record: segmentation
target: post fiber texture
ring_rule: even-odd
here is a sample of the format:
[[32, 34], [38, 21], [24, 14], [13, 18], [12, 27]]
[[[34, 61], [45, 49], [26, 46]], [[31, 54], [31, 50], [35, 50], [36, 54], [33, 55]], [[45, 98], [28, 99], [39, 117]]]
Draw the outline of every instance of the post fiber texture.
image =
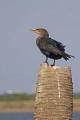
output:
[[54, 67], [49, 66], [45, 63], [43, 63], [42, 65], [41, 63], [40, 70], [38, 76], [36, 90], [35, 102], [34, 115], [34, 119], [37, 120], [72, 120], [73, 106], [73, 88], [71, 72], [71, 68], [69, 67], [63, 68], [65, 67], [52, 66]]

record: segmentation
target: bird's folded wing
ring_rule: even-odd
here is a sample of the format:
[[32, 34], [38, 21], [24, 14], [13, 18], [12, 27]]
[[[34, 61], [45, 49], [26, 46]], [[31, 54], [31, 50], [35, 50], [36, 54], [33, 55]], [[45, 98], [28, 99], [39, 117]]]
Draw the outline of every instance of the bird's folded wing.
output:
[[55, 42], [52, 44], [51, 41], [47, 40], [41, 40], [40, 44], [39, 48], [40, 46], [40, 49], [42, 49], [46, 51], [47, 52], [49, 52], [53, 54], [58, 55], [56, 54], [62, 55], [61, 51], [60, 51]]

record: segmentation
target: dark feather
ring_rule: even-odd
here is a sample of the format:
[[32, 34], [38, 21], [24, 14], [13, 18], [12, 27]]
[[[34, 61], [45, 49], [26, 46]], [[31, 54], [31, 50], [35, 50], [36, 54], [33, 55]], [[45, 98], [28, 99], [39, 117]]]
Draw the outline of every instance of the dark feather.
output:
[[41, 52], [46, 56], [51, 58], [52, 59], [59, 59], [63, 57], [66, 61], [67, 60], [72, 57], [75, 57], [70, 55], [69, 55], [65, 53], [65, 47], [62, 43], [57, 41], [50, 38], [38, 37], [36, 41], [36, 43]]

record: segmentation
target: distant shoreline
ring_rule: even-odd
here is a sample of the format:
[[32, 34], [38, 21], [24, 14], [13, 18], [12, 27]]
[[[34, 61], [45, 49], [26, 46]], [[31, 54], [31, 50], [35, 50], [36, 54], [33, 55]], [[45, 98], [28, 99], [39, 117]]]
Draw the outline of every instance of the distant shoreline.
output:
[[[3, 112], [8, 112], [6, 113], [11, 112], [34, 112], [34, 101], [23, 101], [25, 102], [21, 101], [15, 101], [11, 102], [13, 101], [10, 101], [6, 102], [0, 102], [0, 110], [1, 114]], [[76, 111], [80, 111], [80, 101], [74, 100], [73, 106], [75, 107], [73, 107], [74, 109], [72, 110]]]
[[6, 102], [0, 102], [0, 112], [33, 112], [34, 108], [34, 101], [10, 101]]

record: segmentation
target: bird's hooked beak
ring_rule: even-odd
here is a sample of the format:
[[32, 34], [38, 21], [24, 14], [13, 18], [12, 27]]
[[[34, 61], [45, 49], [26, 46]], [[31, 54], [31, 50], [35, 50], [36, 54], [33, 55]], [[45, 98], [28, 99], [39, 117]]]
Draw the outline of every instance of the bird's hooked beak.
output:
[[41, 32], [38, 30], [32, 30], [32, 29], [29, 31], [36, 33], [36, 34], [40, 34]]

